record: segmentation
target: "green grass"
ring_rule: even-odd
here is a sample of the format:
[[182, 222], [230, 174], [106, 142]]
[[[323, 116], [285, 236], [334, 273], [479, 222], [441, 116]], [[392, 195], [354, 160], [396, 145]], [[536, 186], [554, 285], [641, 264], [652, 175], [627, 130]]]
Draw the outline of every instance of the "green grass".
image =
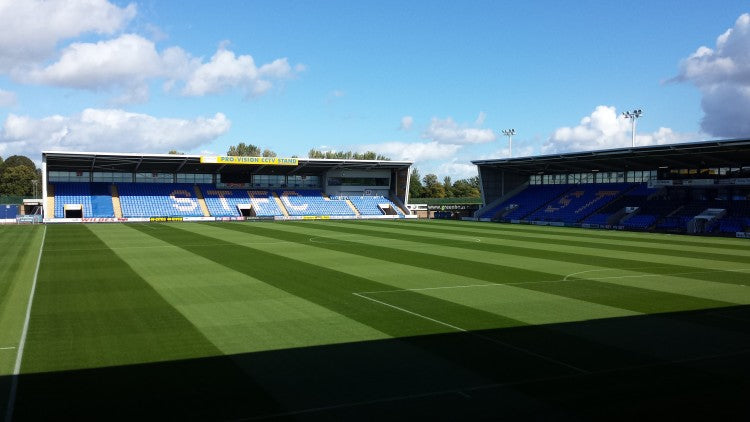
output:
[[[623, 418], [664, 413], [715, 416], [734, 416], [748, 411], [739, 398], [748, 392], [750, 336], [750, 242], [740, 239], [704, 238], [563, 228], [446, 221], [318, 221], [280, 223], [51, 225], [47, 228], [15, 405], [18, 418], [46, 417], [70, 408], [82, 415], [159, 416], [222, 419], [283, 415], [339, 418], [402, 415], [455, 417], [516, 416]], [[41, 241], [41, 227], [0, 226], [0, 347], [17, 347]], [[0, 387], [8, 384], [17, 349], [0, 350]]]
[[25, 318], [28, 301], [42, 240], [43, 227], [33, 226], [0, 225], [0, 281], [0, 335], [0, 376], [12, 374], [15, 365], [17, 348]]

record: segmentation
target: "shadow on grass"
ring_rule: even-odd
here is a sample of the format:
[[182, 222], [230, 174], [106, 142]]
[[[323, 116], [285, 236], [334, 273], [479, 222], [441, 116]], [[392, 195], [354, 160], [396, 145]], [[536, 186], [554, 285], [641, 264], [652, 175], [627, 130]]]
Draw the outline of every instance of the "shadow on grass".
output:
[[[238, 420], [261, 418], [332, 419], [436, 418], [441, 419], [527, 419], [531, 418], [631, 420], [639, 418], [748, 420], [750, 410], [750, 306], [728, 308], [428, 336], [311, 347], [139, 365], [23, 375], [19, 378], [14, 420], [49, 419], [167, 419]], [[11, 377], [0, 378], [0, 392], [6, 397]]]

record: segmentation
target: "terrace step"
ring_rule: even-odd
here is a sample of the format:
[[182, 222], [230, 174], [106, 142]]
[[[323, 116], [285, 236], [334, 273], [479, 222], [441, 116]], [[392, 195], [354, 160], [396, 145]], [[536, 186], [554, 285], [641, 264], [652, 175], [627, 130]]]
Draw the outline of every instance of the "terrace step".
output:
[[276, 192], [272, 192], [273, 197], [279, 208], [284, 216], [288, 218], [289, 214], [286, 209], [286, 208]]
[[209, 217], [210, 213], [205, 201], [205, 199], [198, 185], [195, 185], [194, 188], [199, 205], [203, 213], [204, 217]]
[[121, 204], [119, 196], [119, 192], [116, 185], [112, 184], [110, 188], [112, 197], [112, 204], [114, 212], [114, 216], [117, 218], [123, 218]]
[[347, 204], [352, 210], [355, 214], [356, 216], [360, 216], [361, 214], [351, 201], [350, 199], [347, 199], [345, 200]]

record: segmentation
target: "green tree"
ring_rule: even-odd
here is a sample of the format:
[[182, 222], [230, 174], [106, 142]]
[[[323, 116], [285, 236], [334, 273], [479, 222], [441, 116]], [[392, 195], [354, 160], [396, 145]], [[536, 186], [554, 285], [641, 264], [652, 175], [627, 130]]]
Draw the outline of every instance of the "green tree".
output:
[[445, 198], [445, 190], [443, 184], [439, 182], [438, 177], [434, 174], [427, 174], [423, 180], [425, 191], [425, 197], [432, 198]]
[[387, 157], [376, 153], [377, 152], [371, 151], [367, 151], [363, 153], [354, 153], [351, 157], [355, 159], [368, 160], [391, 161], [389, 160], [391, 159]]
[[252, 156], [254, 157], [261, 156], [261, 150], [258, 146], [251, 144], [246, 144], [242, 142], [235, 146], [230, 146], [227, 152], [227, 156]]
[[457, 180], [453, 185], [452, 190], [454, 197], [469, 198], [469, 197], [474, 198], [480, 196], [480, 192], [478, 188], [478, 177], [473, 178]]
[[413, 167], [411, 172], [409, 188], [409, 196], [412, 198], [418, 198], [423, 197], [424, 193], [424, 188], [421, 181], [421, 177], [417, 168]]
[[32, 160], [25, 156], [18, 155], [14, 155], [7, 158], [2, 164], [3, 169], [12, 167], [21, 166], [26, 166], [32, 168], [30, 169], [35, 169], [36, 167]]
[[32, 181], [38, 180], [38, 174], [35, 168], [24, 165], [17, 165], [19, 166], [6, 167], [0, 176], [0, 194], [7, 195], [12, 195], [27, 196], [33, 194], [33, 185]]
[[185, 153], [183, 152], [178, 151], [174, 149], [173, 149], [169, 151], [168, 154], [175, 155], [185, 155]]
[[325, 151], [325, 152], [312, 148], [308, 153], [308, 158], [317, 159], [345, 159], [368, 160], [390, 161], [390, 158], [372, 151], [368, 151], [361, 153], [350, 151]]
[[272, 150], [265, 148], [262, 153], [262, 157], [275, 157], [278, 155], [273, 151]]
[[455, 195], [453, 194], [451, 178], [450, 176], [445, 176], [443, 180], [443, 184], [445, 192], [445, 197], [454, 197]]

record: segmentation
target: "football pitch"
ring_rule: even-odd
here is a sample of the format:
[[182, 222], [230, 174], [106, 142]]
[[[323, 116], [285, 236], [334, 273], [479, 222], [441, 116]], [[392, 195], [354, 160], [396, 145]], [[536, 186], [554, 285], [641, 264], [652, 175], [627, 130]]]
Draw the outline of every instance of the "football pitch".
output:
[[746, 419], [750, 411], [750, 240], [468, 222], [402, 221], [333, 221], [0, 226], [0, 417], [16, 420], [67, 417], [78, 419], [168, 418], [209, 420], [391, 418], [483, 419], [488, 418], [631, 419], [640, 417]]

